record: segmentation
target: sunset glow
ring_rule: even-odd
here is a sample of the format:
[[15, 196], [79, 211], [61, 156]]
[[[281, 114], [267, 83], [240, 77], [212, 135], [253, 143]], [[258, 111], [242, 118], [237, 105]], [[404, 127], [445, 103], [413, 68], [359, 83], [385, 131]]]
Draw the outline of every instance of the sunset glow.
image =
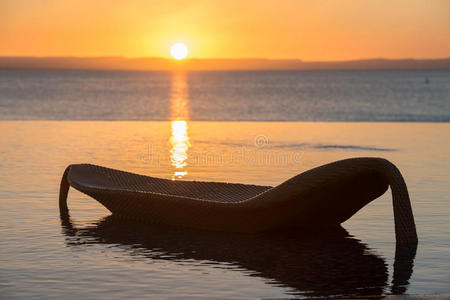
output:
[[394, 4], [389, 1], [368, 0], [316, 1], [285, 1], [275, 4], [271, 1], [250, 1], [245, 5], [240, 1], [144, 1], [132, 0], [125, 2], [100, 0], [95, 2], [70, 0], [60, 1], [17, 0], [0, 3], [0, 56], [102, 56], [149, 57], [171, 57], [169, 50], [174, 43], [182, 41], [189, 46], [190, 58], [260, 58], [316, 60], [342, 60], [368, 58], [436, 58], [449, 56], [450, 50], [450, 1], [397, 0]]
[[0, 299], [58, 298], [123, 300], [128, 298], [187, 299], [289, 299], [293, 297], [333, 299], [443, 299], [450, 295], [450, 233], [449, 228], [450, 200], [450, 0], [281, 0], [167, 0], [94, 0], [0, 0], [0, 214], [1, 258]]

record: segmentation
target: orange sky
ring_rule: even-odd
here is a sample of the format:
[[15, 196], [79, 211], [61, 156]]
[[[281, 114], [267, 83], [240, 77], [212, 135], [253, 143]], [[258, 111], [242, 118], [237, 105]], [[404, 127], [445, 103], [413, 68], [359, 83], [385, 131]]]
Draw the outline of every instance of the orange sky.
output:
[[123, 56], [132, 57], [153, 56], [170, 57], [170, 44], [179, 41], [186, 43], [190, 50], [190, 57], [203, 58], [296, 58], [306, 60], [340, 60], [381, 57], [390, 58], [437, 58], [450, 56], [450, 1], [446, 0], [318, 0], [314, 1], [294, 0], [257, 0], [198, 1], [102, 0], [97, 1], [79, 0], [0, 0], [0, 56]]

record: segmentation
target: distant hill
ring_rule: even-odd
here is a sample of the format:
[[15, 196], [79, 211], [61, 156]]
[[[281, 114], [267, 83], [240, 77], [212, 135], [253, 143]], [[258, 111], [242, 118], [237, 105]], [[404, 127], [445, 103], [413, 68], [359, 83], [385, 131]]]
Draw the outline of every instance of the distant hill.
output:
[[340, 61], [310, 62], [298, 60], [254, 59], [188, 59], [181, 61], [176, 61], [171, 59], [147, 57], [139, 58], [111, 57], [0, 57], [0, 69], [58, 69], [99, 70], [172, 70], [176, 69], [193, 70], [369, 70], [392, 69], [404, 70], [411, 69], [450, 69], [450, 58], [434, 59], [370, 59], [346, 61]]

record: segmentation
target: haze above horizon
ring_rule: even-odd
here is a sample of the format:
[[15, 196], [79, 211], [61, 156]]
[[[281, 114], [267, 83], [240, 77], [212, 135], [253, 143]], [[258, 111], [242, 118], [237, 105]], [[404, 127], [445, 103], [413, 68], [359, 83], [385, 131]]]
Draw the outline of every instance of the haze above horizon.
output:
[[333, 61], [380, 57], [395, 59], [404, 58], [440, 58], [450, 56], [450, 2], [445, 0], [428, 1], [412, 0], [401, 0], [382, 2], [374, 0], [308, 1], [287, 0], [280, 3], [268, 1], [238, 1], [234, 0], [213, 2], [204, 0], [187, 2], [179, 0], [167, 2], [132, 0], [126, 2], [101, 0], [94, 3], [81, 1], [16, 0], [0, 2], [0, 56], [69, 56], [88, 57], [97, 56], [154, 57], [170, 58], [170, 48], [176, 41], [188, 45], [190, 58], [238, 58], [261, 57], [273, 59], [299, 59], [307, 61]]

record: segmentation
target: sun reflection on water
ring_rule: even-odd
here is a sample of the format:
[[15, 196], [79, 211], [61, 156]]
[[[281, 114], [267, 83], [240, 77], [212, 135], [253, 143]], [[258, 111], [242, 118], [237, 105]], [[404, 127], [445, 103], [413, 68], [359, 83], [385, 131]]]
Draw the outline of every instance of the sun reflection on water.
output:
[[176, 169], [171, 179], [181, 178], [188, 174], [185, 168], [187, 165], [188, 151], [190, 144], [188, 135], [187, 130], [188, 129], [186, 120], [177, 120], [171, 122], [171, 132], [172, 132], [170, 140], [171, 146], [170, 155], [171, 153], [171, 165]]
[[188, 96], [186, 74], [183, 72], [174, 72], [172, 79], [171, 111], [171, 132], [170, 143], [171, 147], [170, 152], [170, 158], [172, 167], [175, 168], [174, 172], [171, 180], [180, 179], [188, 174], [186, 167], [187, 167], [188, 151], [191, 145], [189, 140], [187, 119], [189, 119]]

